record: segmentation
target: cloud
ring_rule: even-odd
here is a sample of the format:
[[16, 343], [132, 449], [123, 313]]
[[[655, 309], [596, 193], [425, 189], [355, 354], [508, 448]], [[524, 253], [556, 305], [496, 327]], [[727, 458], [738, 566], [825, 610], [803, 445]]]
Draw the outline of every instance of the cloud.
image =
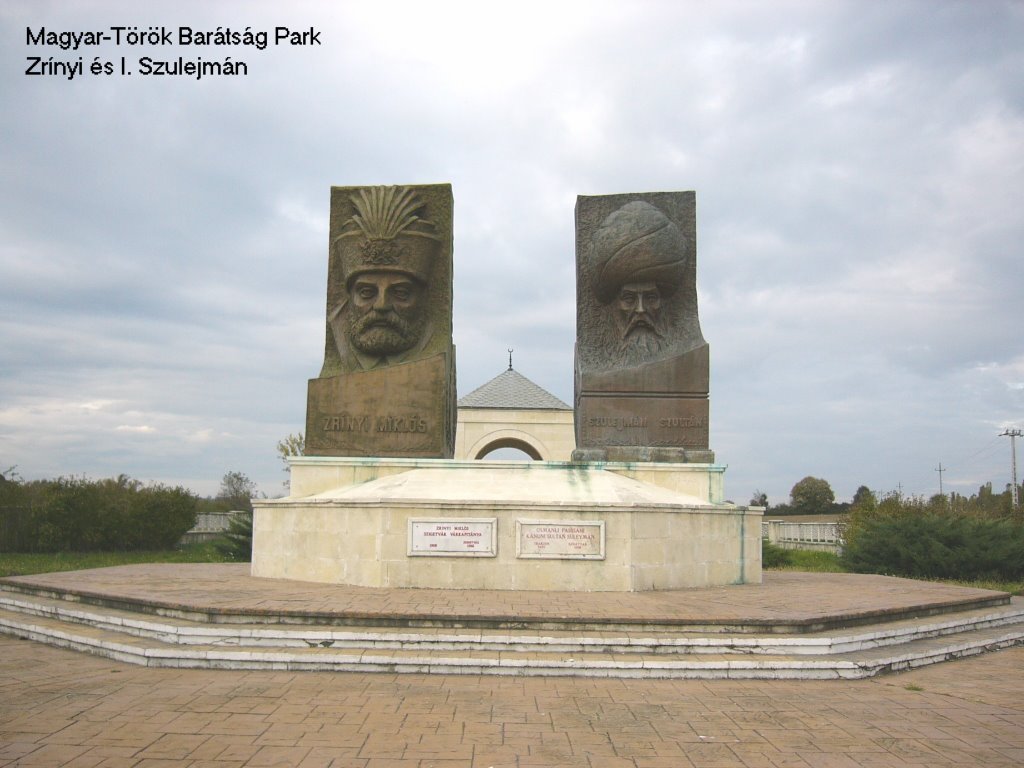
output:
[[[998, 451], [963, 462], [964, 447], [990, 441], [995, 425], [1024, 422], [1024, 399], [1017, 332], [1024, 318], [1014, 281], [1023, 226], [1017, 209], [1024, 189], [1024, 59], [1019, 52], [1024, 16], [1018, 3], [803, 3], [524, 3], [514, 7], [455, 2], [354, 4], [182, 3], [139, 10], [133, 3], [4, 4], [0, 29], [16, 54], [3, 72], [0, 237], [0, 454], [27, 477], [74, 473], [133, 474], [214, 492], [224, 471], [242, 470], [272, 493], [282, 480], [274, 444], [304, 424], [305, 380], [319, 371], [323, 348], [328, 193], [332, 184], [452, 182], [455, 196], [455, 324], [460, 392], [466, 393], [502, 371], [513, 346], [517, 370], [571, 403], [575, 311], [573, 207], [576, 195], [695, 188], [698, 208], [698, 278], [702, 325], [712, 351], [712, 447], [729, 466], [728, 495], [742, 501], [757, 487], [778, 501], [807, 473], [826, 477], [847, 498], [859, 484], [931, 492], [936, 461], [965, 466], [963, 491], [986, 473], [998, 484], [1009, 468]], [[25, 25], [77, 30], [108, 26], [129, 17], [150, 25], [322, 28], [321, 47], [229, 51], [251, 63], [249, 75], [236, 79], [32, 78], [18, 70]]]
[[156, 429], [148, 425], [120, 425], [115, 428], [115, 431], [132, 433], [147, 434], [155, 433]]

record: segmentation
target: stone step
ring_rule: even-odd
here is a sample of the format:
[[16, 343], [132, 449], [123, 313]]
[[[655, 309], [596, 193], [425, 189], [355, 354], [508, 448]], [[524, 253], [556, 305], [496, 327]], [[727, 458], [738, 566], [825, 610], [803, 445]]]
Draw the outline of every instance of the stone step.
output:
[[152, 617], [122, 610], [97, 608], [50, 598], [0, 593], [0, 607], [28, 615], [53, 618], [177, 644], [251, 647], [428, 648], [439, 650], [534, 651], [685, 654], [689, 653], [790, 654], [833, 654], [903, 643], [922, 638], [949, 635], [981, 628], [1024, 622], [1024, 599], [1016, 598], [1007, 606], [972, 610], [922, 619], [884, 622], [851, 630], [810, 633], [803, 635], [732, 635], [721, 633], [633, 631], [581, 631], [485, 630], [461, 628], [325, 627], [318, 626], [249, 624], [212, 625], [168, 617]]
[[[215, 625], [305, 626], [405, 630], [432, 628], [483, 630], [498, 632], [526, 630], [546, 634], [559, 631], [615, 632], [631, 635], [637, 632], [773, 635], [805, 635], [816, 632], [847, 633], [862, 627], [907, 619], [917, 621], [981, 608], [996, 608], [1010, 604], [1010, 595], [994, 591], [942, 587], [879, 577], [848, 577], [847, 582], [868, 581], [880, 598], [864, 600], [843, 582], [828, 581], [824, 573], [817, 593], [796, 582], [799, 596], [781, 597], [776, 573], [762, 589], [736, 588], [736, 595], [711, 590], [726, 603], [721, 611], [707, 601], [709, 593], [699, 590], [670, 592], [672, 599], [657, 601], [658, 593], [638, 593], [636, 598], [643, 608], [626, 605], [618, 593], [583, 593], [566, 602], [566, 593], [551, 593], [556, 610], [527, 598], [539, 593], [522, 593], [527, 599], [507, 600], [508, 594], [456, 590], [454, 600], [438, 599], [438, 590], [363, 590], [341, 586], [305, 585], [297, 593], [293, 582], [283, 588], [271, 581], [254, 590], [252, 580], [223, 564], [197, 564], [186, 571], [160, 570], [158, 565], [136, 566], [138, 583], [124, 577], [125, 566], [82, 572], [83, 580], [76, 581], [71, 573], [0, 579], [0, 593], [60, 599], [67, 603], [130, 611], [136, 614]], [[465, 601], [463, 594], [478, 595], [485, 605]], [[382, 600], [367, 600], [365, 592], [381, 592]], [[911, 591], [906, 598], [894, 596], [894, 589]], [[209, 600], [219, 590], [225, 600]], [[176, 581], [168, 584], [165, 574], [173, 574]], [[409, 594], [422, 595], [422, 600], [409, 600]], [[736, 610], [747, 603], [751, 611]], [[272, 598], [260, 591], [265, 586]]]
[[[945, 635], [916, 637], [901, 643], [842, 652], [790, 653], [779, 647], [765, 647], [756, 652], [722, 646], [699, 653], [651, 651], [650, 647], [626, 645], [630, 652], [620, 652], [606, 645], [581, 643], [570, 649], [557, 643], [531, 643], [490, 646], [463, 636], [459, 644], [446, 648], [426, 639], [396, 647], [322, 644], [253, 646], [170, 642], [152, 635], [125, 633], [124, 616], [108, 616], [105, 621], [93, 623], [87, 614], [69, 622], [42, 609], [35, 613], [0, 608], [0, 632], [56, 646], [91, 653], [129, 663], [161, 667], [417, 673], [652, 678], [822, 679], [829, 678], [858, 678], [925, 665], [1024, 642], [1024, 620], [1019, 616], [1001, 625], [989, 625]], [[174, 641], [174, 631], [164, 635]]]

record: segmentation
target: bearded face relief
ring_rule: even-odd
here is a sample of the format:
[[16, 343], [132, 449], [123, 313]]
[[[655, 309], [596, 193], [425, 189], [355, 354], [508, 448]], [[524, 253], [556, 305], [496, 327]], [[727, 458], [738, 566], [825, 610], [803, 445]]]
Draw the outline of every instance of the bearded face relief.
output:
[[[414, 187], [366, 187], [355, 189], [336, 202], [351, 214], [332, 227], [332, 246], [333, 271], [329, 274], [328, 301], [328, 343], [322, 375], [364, 370], [407, 362], [422, 356], [436, 335], [435, 315], [432, 310], [437, 294], [431, 289], [435, 263], [441, 250], [440, 236], [432, 219], [426, 216], [426, 203]], [[435, 353], [443, 341], [429, 348]]]
[[354, 279], [349, 290], [349, 309], [346, 315], [347, 335], [352, 345], [363, 354], [381, 357], [400, 354], [414, 347], [419, 342], [426, 320], [423, 285], [404, 274], [380, 271], [363, 273]]
[[655, 282], [626, 283], [621, 287], [613, 304], [615, 324], [620, 336], [619, 343], [624, 356], [630, 359], [641, 359], [657, 353], [661, 350], [665, 333], [662, 310], [662, 300], [661, 291]]
[[621, 287], [616, 300], [616, 318], [623, 341], [636, 337], [648, 335], [663, 336], [663, 329], [660, 322], [661, 314], [661, 293], [655, 282], [644, 282], [640, 283], [627, 283]]

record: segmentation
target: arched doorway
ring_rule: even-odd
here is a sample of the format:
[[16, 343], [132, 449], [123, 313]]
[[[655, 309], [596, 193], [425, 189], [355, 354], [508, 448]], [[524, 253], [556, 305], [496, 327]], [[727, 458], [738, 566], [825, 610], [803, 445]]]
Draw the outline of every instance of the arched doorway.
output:
[[476, 460], [481, 459], [493, 452], [503, 449], [514, 449], [525, 454], [532, 460], [548, 460], [550, 457], [547, 448], [533, 436], [520, 430], [506, 429], [490, 430], [475, 441], [466, 452], [465, 457]]
[[483, 459], [496, 452], [502, 452], [501, 456], [492, 456], [492, 458], [514, 460], [518, 459], [543, 460], [542, 456], [536, 448], [525, 441], [514, 437], [503, 437], [486, 444], [475, 453], [474, 459]]

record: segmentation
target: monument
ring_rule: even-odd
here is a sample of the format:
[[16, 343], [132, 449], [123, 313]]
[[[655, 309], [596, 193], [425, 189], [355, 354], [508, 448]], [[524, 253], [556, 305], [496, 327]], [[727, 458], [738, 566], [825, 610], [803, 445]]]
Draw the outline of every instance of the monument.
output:
[[708, 445], [708, 355], [696, 315], [693, 193], [667, 193], [581, 198], [577, 207], [578, 339], [576, 355], [576, 427], [579, 441], [573, 461], [510, 462], [451, 458], [456, 418], [452, 321], [452, 196], [448, 185], [397, 187], [333, 187], [331, 193], [326, 342], [321, 376], [308, 382], [306, 455], [290, 458], [290, 496], [254, 501], [252, 576], [372, 587], [517, 590], [638, 591], [760, 582], [761, 510], [724, 503], [724, 466], [714, 464]]
[[715, 456], [709, 448], [709, 349], [700, 330], [696, 290], [695, 194], [691, 192], [662, 192], [578, 197], [576, 208], [577, 328], [575, 363], [576, 448], [574, 461], [650, 461], [680, 463], [711, 463]]
[[450, 184], [422, 186], [335, 187], [331, 188], [325, 354], [320, 376], [308, 382], [305, 453], [311, 455], [449, 458], [453, 455], [456, 417], [455, 356], [452, 341], [452, 196]]

